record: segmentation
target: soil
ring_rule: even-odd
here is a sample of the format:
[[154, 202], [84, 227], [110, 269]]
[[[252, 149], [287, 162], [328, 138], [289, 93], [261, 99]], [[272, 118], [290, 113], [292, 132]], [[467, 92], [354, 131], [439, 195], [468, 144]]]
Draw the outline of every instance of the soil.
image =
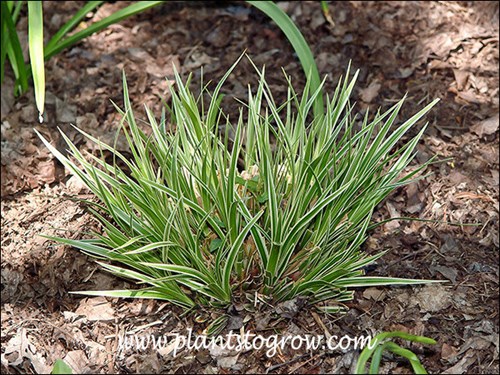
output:
[[[1, 137], [1, 247], [1, 373], [48, 373], [57, 359], [64, 359], [76, 373], [351, 373], [359, 350], [293, 350], [288, 344], [273, 357], [266, 357], [264, 349], [237, 353], [217, 348], [210, 350], [184, 350], [174, 356], [172, 345], [158, 351], [118, 350], [119, 336], [132, 330], [142, 335], [186, 334], [189, 328], [200, 334], [220, 313], [208, 311], [182, 312], [168, 304], [150, 300], [122, 300], [79, 296], [69, 291], [127, 288], [127, 282], [102, 272], [94, 261], [70, 247], [58, 246], [40, 234], [81, 238], [87, 231], [100, 229], [77, 198], [93, 198], [52, 156], [32, 131], [34, 127], [62, 150], [58, 127], [83, 150], [96, 151], [70, 124], [111, 143], [120, 119], [110, 101], [121, 104], [121, 76], [124, 69], [136, 114], [144, 117], [144, 103], [160, 115], [163, 100], [170, 100], [166, 78], [173, 77], [173, 63], [184, 76], [192, 72], [193, 87], [200, 87], [202, 66], [205, 80], [218, 80], [245, 50], [257, 66], [266, 65], [266, 75], [277, 98], [286, 95], [286, 83], [281, 68], [291, 75], [298, 90], [304, 85], [304, 73], [285, 36], [266, 16], [244, 2], [169, 2], [116, 24], [51, 58], [46, 67], [47, 101], [44, 124], [39, 124], [32, 90], [14, 100], [12, 74], [8, 70], [2, 90]], [[375, 211], [374, 220], [407, 216], [431, 221], [390, 221], [373, 230], [364, 246], [368, 253], [389, 250], [367, 274], [444, 280], [432, 286], [358, 289], [346, 315], [328, 315], [294, 304], [249, 312], [234, 310], [224, 331], [242, 329], [263, 335], [358, 335], [397, 330], [435, 338], [437, 345], [400, 344], [413, 350], [430, 373], [499, 373], [499, 241], [498, 237], [499, 147], [499, 10], [497, 2], [333, 2], [328, 5], [334, 24], [327, 22], [318, 2], [278, 2], [299, 27], [310, 45], [330, 94], [349, 63], [361, 71], [353, 97], [359, 111], [386, 109], [408, 92], [400, 119], [407, 118], [435, 98], [442, 99], [427, 117], [429, 125], [418, 148], [418, 163], [436, 154], [440, 161], [428, 167], [429, 176], [415, 184], [397, 190]], [[256, 72], [245, 58], [227, 80], [224, 105], [229, 113], [236, 113], [239, 104], [233, 98], [245, 100], [247, 84], [256, 81]], [[46, 38], [54, 34], [83, 4], [78, 2], [43, 2]], [[382, 362], [380, 373], [408, 373], [412, 369], [404, 359], [389, 355]], [[129, 2], [106, 3], [80, 26], [96, 21], [126, 6]], [[18, 24], [22, 42], [26, 40], [26, 18], [23, 14]]]

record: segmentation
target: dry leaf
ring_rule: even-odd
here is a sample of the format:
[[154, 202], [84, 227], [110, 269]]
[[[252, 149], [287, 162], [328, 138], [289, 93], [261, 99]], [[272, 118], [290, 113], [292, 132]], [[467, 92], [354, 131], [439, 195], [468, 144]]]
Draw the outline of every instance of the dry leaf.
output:
[[386, 294], [385, 293], [383, 290], [371, 287], [364, 290], [363, 295], [363, 297], [367, 299], [371, 299], [375, 301], [379, 301], [383, 300]]
[[499, 126], [499, 116], [497, 113], [497, 115], [484, 120], [472, 126], [471, 130], [480, 137], [493, 134], [498, 130]]
[[74, 374], [80, 374], [85, 373], [84, 371], [87, 365], [88, 360], [83, 350], [74, 350], [67, 353], [64, 359], [64, 362], [72, 369]]
[[441, 351], [441, 358], [451, 363], [453, 363], [458, 353], [458, 349], [446, 343], [443, 343]]
[[414, 302], [418, 304], [421, 308], [421, 312], [434, 312], [442, 310], [448, 307], [451, 303], [451, 295], [449, 291], [444, 286], [440, 285], [427, 285], [420, 290], [414, 297]]
[[464, 89], [467, 82], [467, 80], [469, 76], [469, 72], [463, 70], [457, 69], [453, 69], [454, 77], [455, 75], [455, 80], [457, 84], [457, 89], [460, 90]]
[[370, 103], [378, 94], [381, 87], [381, 84], [377, 81], [373, 81], [367, 88], [360, 90], [360, 98], [366, 103]]
[[107, 320], [111, 320], [115, 318], [114, 310], [110, 303], [106, 301], [105, 297], [98, 297], [94, 298], [88, 298], [81, 300], [80, 304], [75, 313], [79, 315], [85, 316], [88, 320], [93, 321]]

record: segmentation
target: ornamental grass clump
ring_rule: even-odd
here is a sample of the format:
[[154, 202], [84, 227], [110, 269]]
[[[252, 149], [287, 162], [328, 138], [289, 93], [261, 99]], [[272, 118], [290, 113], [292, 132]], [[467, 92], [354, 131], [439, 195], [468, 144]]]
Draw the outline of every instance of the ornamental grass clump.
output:
[[[374, 208], [395, 189], [417, 179], [425, 164], [405, 174], [405, 169], [415, 156], [415, 148], [425, 129], [402, 145], [401, 138], [437, 101], [431, 103], [401, 125], [395, 126], [402, 99], [385, 113], [377, 113], [371, 121], [366, 113], [359, 130], [355, 130], [355, 119], [349, 99], [357, 76], [341, 79], [332, 97], [328, 97], [324, 114], [313, 113], [312, 108], [323, 87], [312, 93], [308, 82], [300, 96], [295, 92], [289, 80], [287, 101], [276, 105], [262, 70], [256, 90], [248, 89], [248, 102], [240, 109], [237, 121], [233, 123], [222, 111], [220, 89], [234, 67], [233, 65], [210, 94], [206, 89], [196, 98], [176, 72], [171, 104], [158, 121], [147, 107], [146, 112], [151, 131], [146, 133], [138, 126], [132, 110], [124, 76], [124, 106], [121, 127], [130, 148], [131, 158], [81, 130], [82, 134], [113, 155], [113, 164], [91, 154], [85, 157], [66, 136], [62, 134], [69, 147], [67, 158], [42, 137], [51, 152], [96, 195], [100, 203], [91, 203], [91, 212], [102, 224], [103, 234], [94, 233], [92, 239], [77, 240], [53, 238], [61, 243], [71, 245], [96, 258], [103, 269], [141, 284], [140, 289], [77, 292], [90, 295], [163, 299], [186, 308], [197, 306], [224, 307], [236, 301], [259, 298], [271, 304], [300, 297], [328, 312], [337, 311], [353, 297], [353, 287], [427, 282], [422, 280], [364, 276], [364, 268], [385, 253], [367, 255], [359, 248], [366, 238]], [[203, 95], [208, 95], [208, 104], [203, 104]], [[127, 167], [125, 171], [118, 166], [118, 161]], [[225, 127], [225, 134], [219, 135], [220, 127]]]

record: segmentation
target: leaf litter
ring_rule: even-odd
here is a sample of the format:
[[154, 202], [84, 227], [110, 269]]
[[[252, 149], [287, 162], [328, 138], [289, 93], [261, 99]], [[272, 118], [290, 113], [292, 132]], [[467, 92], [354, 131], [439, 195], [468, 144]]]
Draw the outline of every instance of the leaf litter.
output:
[[[121, 103], [121, 70], [125, 68], [135, 111], [140, 114], [145, 103], [159, 115], [163, 99], [170, 99], [164, 76], [170, 77], [173, 63], [185, 74], [192, 71], [194, 85], [199, 85], [201, 65], [207, 78], [220, 77], [245, 48], [258, 65], [265, 64], [272, 90], [282, 99], [287, 95], [280, 67], [293, 77], [296, 86], [304, 85], [302, 70], [289, 45], [277, 27], [256, 10], [242, 3], [225, 6], [173, 2], [126, 20], [95, 35], [47, 62], [47, 107], [43, 125], [38, 123], [32, 92], [14, 101], [9, 95], [9, 74], [2, 90], [1, 156], [2, 236], [2, 373], [48, 373], [56, 359], [64, 359], [75, 372], [166, 372], [187, 373], [256, 372], [289, 373], [350, 373], [358, 353], [320, 350], [304, 354], [287, 348], [268, 359], [263, 350], [232, 353], [217, 351], [184, 352], [174, 358], [171, 349], [156, 352], [117, 352], [118, 334], [129, 330], [154, 335], [185, 334], [188, 328], [199, 334], [218, 316], [206, 312], [200, 321], [158, 301], [132, 301], [70, 295], [69, 290], [130, 288], [129, 284], [104, 273], [83, 255], [66, 247], [56, 247], [38, 235], [66, 234], [78, 238], [91, 229], [99, 230], [81, 203], [67, 198], [92, 199], [33, 136], [33, 126], [59, 146], [58, 126], [80, 147], [97, 154], [68, 124], [72, 123], [107, 142], [113, 142], [119, 118], [109, 100]], [[259, 306], [237, 310], [230, 325], [261, 334], [363, 334], [397, 329], [426, 335], [439, 341], [436, 347], [417, 353], [429, 372], [458, 373], [499, 373], [498, 360], [498, 188], [498, 86], [498, 4], [494, 2], [337, 2], [328, 5], [336, 26], [332, 26], [322, 17], [320, 5], [314, 2], [279, 2], [301, 29], [314, 52], [322, 75], [327, 73], [326, 89], [330, 92], [349, 61], [361, 70], [358, 89], [359, 109], [386, 108], [407, 92], [409, 97], [400, 117], [406, 117], [420, 107], [418, 101], [441, 97], [416, 156], [421, 163], [433, 155], [449, 159], [430, 168], [432, 174], [417, 183], [396, 191], [375, 213], [375, 221], [403, 215], [438, 222], [402, 221], [376, 228], [364, 246], [366, 251], [390, 250], [369, 274], [448, 280], [444, 285], [415, 288], [372, 288], [359, 291], [345, 316], [319, 315], [293, 301], [273, 312]], [[238, 108], [232, 97], [244, 97], [247, 84], [254, 79], [252, 68], [243, 62], [229, 79], [223, 104], [235, 115]], [[52, 34], [82, 5], [77, 2], [49, 3], [45, 7], [48, 33]], [[394, 373], [409, 372], [404, 363], [386, 361], [380, 371]], [[99, 20], [124, 5], [117, 3], [103, 5], [92, 19]], [[480, 223], [474, 226], [453, 226], [449, 223]], [[126, 152], [125, 142], [118, 140], [120, 150]]]

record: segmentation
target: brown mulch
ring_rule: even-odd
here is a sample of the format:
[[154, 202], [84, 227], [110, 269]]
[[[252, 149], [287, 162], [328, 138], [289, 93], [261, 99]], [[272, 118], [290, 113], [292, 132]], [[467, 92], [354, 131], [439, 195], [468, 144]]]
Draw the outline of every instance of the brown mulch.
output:
[[[14, 100], [11, 95], [13, 82], [9, 71], [2, 88], [1, 161], [1, 257], [1, 373], [49, 373], [56, 359], [64, 359], [76, 373], [163, 373], [352, 373], [359, 351], [293, 350], [288, 346], [269, 359], [263, 350], [238, 353], [221, 350], [183, 351], [174, 356], [170, 347], [157, 351], [117, 351], [119, 335], [135, 329], [140, 335], [186, 334], [188, 329], [201, 333], [218, 315], [207, 310], [184, 314], [175, 307], [158, 301], [85, 298], [69, 291], [127, 288], [127, 283], [99, 270], [94, 262], [70, 247], [58, 246], [39, 235], [58, 235], [75, 238], [98, 227], [77, 198], [91, 199], [87, 191], [56, 162], [31, 129], [36, 128], [62, 150], [58, 126], [82, 149], [96, 151], [70, 124], [112, 144], [119, 118], [109, 100], [121, 104], [121, 74], [124, 69], [137, 117], [144, 117], [144, 103], [160, 114], [163, 100], [169, 99], [166, 77], [173, 77], [173, 63], [183, 75], [193, 73], [193, 88], [201, 86], [200, 67], [204, 72], [204, 81], [219, 79], [245, 49], [257, 66], [266, 65], [266, 75], [277, 98], [284, 98], [286, 86], [281, 68], [291, 75], [298, 90], [305, 84], [300, 64], [282, 33], [264, 14], [242, 2], [170, 2], [103, 30], [47, 61], [47, 106], [44, 124], [39, 124], [32, 91]], [[389, 250], [368, 272], [372, 275], [447, 280], [442, 284], [424, 287], [374, 288], [359, 290], [346, 315], [324, 315], [307, 308], [283, 312], [287, 306], [278, 306], [274, 312], [261, 306], [252, 312], [236, 306], [226, 329], [245, 330], [264, 335], [356, 335], [399, 330], [432, 337], [439, 343], [433, 346], [411, 345], [430, 373], [499, 373], [499, 241], [498, 237], [499, 147], [499, 10], [497, 2], [332, 2], [329, 6], [335, 25], [326, 22], [318, 2], [278, 2], [302, 30], [312, 49], [322, 75], [328, 75], [325, 88], [331, 93], [349, 63], [360, 72], [353, 99], [359, 111], [386, 109], [408, 92], [400, 119], [407, 118], [435, 98], [442, 99], [426, 118], [430, 123], [418, 148], [417, 160], [422, 163], [435, 154], [442, 162], [429, 166], [429, 176], [415, 184], [397, 190], [376, 210], [375, 220], [406, 216], [432, 221], [392, 221], [375, 228], [364, 246], [368, 253]], [[224, 104], [232, 114], [239, 107], [234, 98], [245, 99], [247, 84], [257, 80], [250, 62], [242, 60], [226, 83]], [[83, 2], [44, 2], [46, 35], [53, 35]], [[383, 360], [382, 373], [407, 373], [412, 370], [404, 360], [389, 356]], [[93, 22], [128, 4], [119, 1], [103, 6], [85, 22]], [[18, 29], [26, 31], [26, 17], [21, 17]]]

